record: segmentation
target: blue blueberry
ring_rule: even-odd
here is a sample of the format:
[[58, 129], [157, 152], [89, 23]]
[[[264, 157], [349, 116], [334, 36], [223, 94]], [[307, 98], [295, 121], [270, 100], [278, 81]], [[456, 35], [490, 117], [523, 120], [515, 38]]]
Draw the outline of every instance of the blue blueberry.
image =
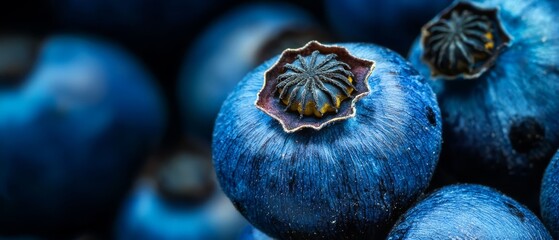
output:
[[209, 187], [207, 183], [215, 184], [215, 178], [211, 177], [213, 172], [211, 161], [196, 154], [184, 152], [178, 154], [160, 168], [155, 179], [149, 178], [142, 179], [124, 204], [123, 208], [116, 227], [116, 240], [132, 240], [150, 239], [173, 240], [191, 239], [195, 240], [216, 239], [238, 239], [247, 223], [238, 212], [224, 194], [220, 190]]
[[544, 222], [550, 231], [554, 238], [559, 238], [559, 153], [556, 153], [549, 165], [544, 175], [541, 191], [540, 199], [541, 213]]
[[316, 38], [321, 38], [320, 30], [316, 22], [305, 12], [288, 4], [272, 3], [248, 5], [238, 8], [220, 18], [204, 33], [197, 40], [188, 52], [183, 65], [179, 81], [179, 92], [181, 109], [186, 134], [193, 135], [210, 139], [214, 122], [220, 107], [227, 96], [247, 73], [263, 61], [279, 53], [287, 47], [297, 47]]
[[355, 44], [323, 45], [317, 42], [310, 42], [303, 48], [289, 50], [267, 61], [246, 76], [224, 103], [217, 118], [213, 138], [214, 165], [222, 188], [240, 212], [256, 227], [271, 237], [282, 239], [307, 239], [311, 238], [354, 239], [383, 236], [393, 220], [417, 198], [427, 186], [437, 163], [441, 141], [441, 119], [435, 96], [422, 76], [397, 54], [387, 49], [369, 44]]
[[403, 54], [407, 53], [409, 47], [415, 38], [420, 31], [421, 26], [427, 22], [438, 12], [452, 3], [452, 0], [392, 0], [388, 1], [384, 0], [326, 0], [325, 5], [327, 16], [331, 26], [340, 38], [346, 41], [371, 42], [385, 46]]
[[[462, 181], [482, 183], [496, 187], [533, 208], [537, 206], [538, 187], [545, 167], [559, 145], [559, 123], [556, 119], [559, 114], [559, 101], [556, 96], [559, 89], [559, 30], [553, 26], [559, 20], [559, 16], [555, 10], [559, 8], [558, 1], [538, 0], [519, 1], [497, 0], [469, 0], [457, 2], [424, 26], [421, 38], [412, 47], [409, 58], [418, 71], [430, 79], [439, 101], [443, 118], [444, 143], [441, 158], [441, 166], [447, 169]], [[462, 34], [463, 38], [452, 38], [450, 34]]]
[[0, 233], [57, 233], [93, 227], [97, 227], [112, 216], [138, 167], [142, 164], [143, 155], [158, 143], [163, 133], [165, 122], [163, 103], [150, 75], [129, 55], [117, 47], [102, 41], [76, 36], [53, 36], [38, 44], [37, 55], [27, 72], [20, 73], [20, 78], [10, 85], [0, 85], [0, 227]]
[[393, 228], [388, 236], [388, 240], [405, 239], [552, 239], [545, 227], [535, 215], [525, 207], [514, 200], [491, 188], [479, 185], [464, 184], [447, 186], [432, 193], [417, 203], [402, 216]]

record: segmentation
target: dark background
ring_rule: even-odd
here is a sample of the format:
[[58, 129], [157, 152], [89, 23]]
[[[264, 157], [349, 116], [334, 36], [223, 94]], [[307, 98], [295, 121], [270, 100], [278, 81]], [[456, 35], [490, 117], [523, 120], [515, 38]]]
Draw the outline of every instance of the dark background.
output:
[[214, 5], [204, 14], [197, 18], [195, 23], [170, 31], [163, 35], [159, 34], [144, 33], [148, 35], [137, 35], [96, 26], [90, 26], [86, 24], [69, 21], [61, 21], [56, 8], [56, 0], [18, 1], [0, 1], [0, 34], [14, 33], [31, 35], [37, 37], [44, 37], [52, 34], [63, 33], [73, 33], [89, 35], [115, 43], [123, 48], [139, 59], [155, 77], [164, 92], [168, 109], [168, 123], [163, 145], [170, 147], [178, 143], [182, 137], [176, 88], [181, 65], [188, 49], [195, 39], [212, 23], [228, 11], [245, 4], [264, 2], [289, 2], [304, 9], [312, 15], [322, 24], [326, 24], [324, 13], [323, 1], [316, 1], [306, 0], [300, 1], [294, 0], [270, 1], [226, 0]]

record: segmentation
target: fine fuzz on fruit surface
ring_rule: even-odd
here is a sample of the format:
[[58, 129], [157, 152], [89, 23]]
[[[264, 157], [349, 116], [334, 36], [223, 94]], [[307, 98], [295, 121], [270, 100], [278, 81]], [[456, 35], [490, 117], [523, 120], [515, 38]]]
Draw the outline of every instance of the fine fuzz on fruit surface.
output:
[[434, 192], [419, 202], [401, 216], [389, 235], [388, 240], [405, 239], [552, 239], [548, 232], [537, 217], [525, 207], [514, 200], [491, 188], [479, 185], [464, 184], [444, 187]]
[[540, 200], [541, 213], [543, 221], [546, 225], [554, 238], [559, 238], [559, 152], [555, 154], [545, 172], [542, 184]]
[[444, 141], [440, 164], [460, 181], [481, 183], [496, 187], [532, 208], [537, 210], [538, 187], [545, 167], [559, 145], [559, 123], [557, 119], [559, 112], [559, 29], [555, 26], [559, 19], [559, 2], [546, 0], [511, 1], [507, 0], [469, 0], [456, 2], [424, 26], [420, 41], [415, 42], [410, 51], [409, 60], [429, 81], [437, 95], [443, 117]]
[[[342, 44], [325, 46], [308, 43], [319, 48], [323, 55], [328, 51], [337, 51], [340, 61], [346, 61], [355, 76], [353, 85], [368, 84], [371, 91], [358, 100], [353, 98], [365, 89], [351, 95], [353, 99], [344, 101], [339, 111], [320, 118], [314, 115], [301, 117], [297, 111], [286, 110], [274, 85], [274, 78], [268, 78], [283, 73], [282, 67], [267, 70], [282, 63], [292, 63], [291, 59], [284, 62], [282, 57], [276, 57], [266, 62], [247, 75], [228, 98], [222, 107], [215, 126], [213, 144], [214, 165], [222, 188], [240, 212], [256, 227], [271, 237], [282, 239], [326, 238], [331, 239], [358, 239], [383, 236], [395, 218], [411, 204], [427, 186], [437, 162], [441, 141], [441, 121], [434, 95], [425, 81], [405, 60], [390, 50], [370, 44]], [[274, 114], [281, 115], [275, 118], [255, 107], [256, 95], [270, 89], [268, 102], [258, 106], [268, 110], [276, 105]], [[374, 62], [374, 68], [370, 75], [356, 63], [367, 63], [356, 59], [347, 58], [345, 52], [335, 48], [343, 48], [354, 57]], [[350, 114], [343, 119], [328, 124], [317, 130], [310, 128], [317, 121], [326, 121], [328, 117], [337, 118], [338, 114]], [[311, 56], [314, 49], [304, 49], [283, 52], [294, 60], [299, 55]], [[293, 129], [282, 129], [281, 121], [299, 125], [308, 123], [307, 128]], [[271, 86], [263, 85], [265, 73]], [[354, 103], [354, 115], [350, 115]], [[306, 95], [298, 93], [295, 98]]]

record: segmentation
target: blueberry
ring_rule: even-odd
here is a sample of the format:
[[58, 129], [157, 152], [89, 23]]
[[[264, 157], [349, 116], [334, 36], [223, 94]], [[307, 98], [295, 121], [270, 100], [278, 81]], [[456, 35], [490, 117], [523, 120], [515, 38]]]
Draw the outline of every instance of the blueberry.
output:
[[147, 177], [143, 178], [125, 203], [117, 224], [115, 238], [120, 240], [137, 239], [231, 239], [239, 238], [243, 229], [247, 224], [221, 190], [211, 187], [216, 184], [212, 174], [213, 170], [210, 159], [198, 154], [183, 151], [172, 155], [170, 160], [164, 163], [158, 170], [155, 178]]
[[447, 186], [432, 193], [419, 202], [404, 214], [400, 218], [389, 234], [388, 240], [403, 239], [552, 239], [548, 232], [537, 217], [525, 207], [507, 196], [491, 188], [479, 185], [464, 184]]
[[417, 198], [427, 186], [437, 163], [441, 140], [440, 113], [434, 95], [422, 76], [397, 54], [387, 49], [369, 44], [352, 44], [323, 45], [314, 41], [302, 48], [286, 50], [283, 54], [267, 61], [246, 76], [224, 103], [216, 121], [213, 142], [214, 165], [222, 188], [240, 212], [256, 227], [273, 238], [290, 239], [326, 238], [331, 239], [357, 239], [383, 236], [393, 220]]
[[428, 21], [439, 11], [443, 9], [450, 4], [453, 0], [393, 0], [389, 1], [379, 0], [326, 0], [325, 5], [327, 16], [331, 26], [341, 39], [348, 41], [371, 42], [388, 47], [404, 55], [417, 35], [422, 25]]
[[559, 238], [559, 153], [556, 153], [546, 170], [544, 176], [541, 189], [540, 202], [541, 210], [541, 214], [544, 222], [550, 231], [554, 238]]
[[559, 89], [559, 30], [553, 26], [559, 20], [559, 16], [553, 9], [559, 8], [558, 2], [545, 0], [514, 1], [500, 0], [468, 0], [456, 2], [424, 26], [422, 36], [412, 47], [409, 58], [413, 65], [425, 76], [434, 81], [430, 81], [439, 101], [443, 118], [444, 145], [441, 155], [441, 165], [461, 181], [481, 183], [496, 187], [536, 210], [539, 185], [545, 166], [559, 145], [559, 123], [557, 119], [559, 112], [559, 101], [556, 96]]
[[290, 47], [297, 47], [311, 40], [318, 38], [323, 38], [319, 26], [306, 12], [287, 4], [278, 4], [267, 3], [249, 5], [238, 8], [217, 20], [207, 31], [203, 33], [189, 50], [183, 65], [179, 83], [179, 92], [182, 115], [186, 134], [210, 139], [214, 122], [220, 107], [227, 96], [247, 73], [263, 61], [280, 53], [284, 49]]
[[[36, 53], [27, 54], [23, 44], [19, 56], [32, 56], [30, 67], [20, 68], [28, 70], [7, 78], [0, 78], [0, 82], [7, 79], [17, 84], [0, 85], [0, 227], [0, 234], [35, 233], [47, 234], [78, 231], [84, 228], [95, 228], [111, 217], [141, 163], [142, 156], [159, 142], [162, 135], [165, 121], [162, 101], [149, 74], [130, 56], [117, 47], [103, 41], [75, 36], [54, 36], [36, 44]], [[3, 70], [6, 62], [0, 62], [0, 75], [5, 76]], [[12, 59], [19, 58], [17, 53]]]

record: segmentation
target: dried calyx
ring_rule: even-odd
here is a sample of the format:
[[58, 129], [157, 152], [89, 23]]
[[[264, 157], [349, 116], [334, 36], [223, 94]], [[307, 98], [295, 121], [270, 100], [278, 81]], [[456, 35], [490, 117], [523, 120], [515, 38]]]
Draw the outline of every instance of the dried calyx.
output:
[[354, 91], [355, 87], [352, 83], [353, 73], [349, 71], [350, 67], [349, 65], [337, 60], [337, 55], [333, 53], [325, 55], [316, 50], [309, 56], [304, 57], [299, 54], [296, 61], [283, 66], [288, 70], [277, 77], [279, 82], [276, 87], [279, 92], [279, 97], [286, 106], [285, 111], [289, 110], [298, 112], [300, 117], [313, 115], [317, 117], [321, 117], [327, 113], [336, 113], [340, 106], [341, 102], [351, 97], [351, 93]]
[[277, 63], [265, 73], [265, 84], [260, 92], [256, 103], [257, 107], [280, 122], [286, 132], [294, 132], [304, 128], [312, 128], [318, 130], [332, 122], [346, 119], [355, 116], [355, 103], [362, 97], [369, 93], [368, 78], [374, 67], [374, 62], [352, 56], [345, 48], [336, 46], [329, 46], [313, 41], [299, 49], [289, 49], [284, 51]]
[[469, 79], [478, 77], [491, 67], [500, 53], [510, 44], [510, 38], [503, 29], [500, 23], [496, 9], [483, 9], [468, 3], [463, 2], [459, 2], [447, 9], [440, 15], [423, 27], [422, 32], [422, 44], [424, 49], [423, 60], [430, 66], [433, 76], [440, 76], [447, 79], [464, 78]]

